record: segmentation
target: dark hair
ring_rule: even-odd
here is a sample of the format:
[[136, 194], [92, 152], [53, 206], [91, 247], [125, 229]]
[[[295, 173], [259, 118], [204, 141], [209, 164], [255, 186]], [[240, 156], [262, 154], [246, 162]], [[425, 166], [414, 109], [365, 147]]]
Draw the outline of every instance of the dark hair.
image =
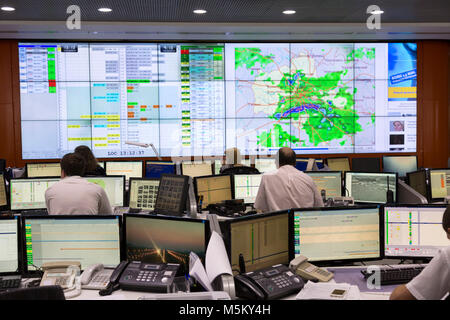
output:
[[446, 232], [448, 232], [448, 230], [450, 227], [450, 206], [447, 206], [447, 207], [443, 215], [442, 224], [443, 227]]
[[79, 154], [77, 153], [67, 153], [61, 160], [61, 168], [67, 176], [83, 176], [85, 172], [85, 161], [83, 157]]
[[86, 167], [85, 170], [87, 172], [93, 172], [97, 168], [98, 164], [97, 160], [89, 147], [84, 145], [79, 145], [81, 146], [76, 147], [74, 151], [76, 153], [80, 155], [84, 158]]
[[291, 148], [287, 147], [283, 147], [278, 150], [277, 155], [277, 160], [279, 167], [281, 167], [285, 165], [290, 165], [295, 166], [296, 162], [296, 155], [294, 151]]

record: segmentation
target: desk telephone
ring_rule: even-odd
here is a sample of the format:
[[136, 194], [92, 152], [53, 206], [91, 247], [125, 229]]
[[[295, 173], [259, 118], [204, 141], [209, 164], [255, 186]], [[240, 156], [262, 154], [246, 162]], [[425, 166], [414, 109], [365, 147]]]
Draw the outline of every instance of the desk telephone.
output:
[[174, 279], [179, 269], [180, 265], [178, 264], [165, 263], [159, 264], [146, 263], [138, 261], [122, 261], [116, 269], [112, 273], [108, 284], [105, 289], [99, 291], [99, 295], [108, 295], [119, 288], [123, 290], [137, 291], [154, 292], [166, 293], [170, 292]]
[[46, 286], [57, 285], [61, 287], [64, 291], [66, 298], [74, 297], [81, 294], [81, 288], [77, 278], [80, 272], [81, 263], [77, 261], [61, 261], [59, 262], [52, 262], [44, 263], [41, 267], [44, 273], [40, 282], [40, 286]]
[[108, 284], [114, 269], [105, 269], [103, 264], [93, 264], [84, 270], [81, 276], [81, 285], [82, 289], [86, 289], [101, 290], [106, 288]]
[[300, 291], [304, 287], [304, 282], [302, 278], [292, 272], [289, 268], [282, 264], [278, 264], [270, 267], [258, 270], [253, 272], [249, 272], [235, 276], [235, 280], [236, 296], [242, 298], [257, 300], [267, 300], [280, 298]]
[[327, 271], [312, 264], [307, 262], [308, 258], [304, 256], [300, 255], [292, 260], [289, 265], [289, 268], [304, 279], [307, 280], [317, 280], [323, 282], [327, 282], [333, 278], [333, 273]]

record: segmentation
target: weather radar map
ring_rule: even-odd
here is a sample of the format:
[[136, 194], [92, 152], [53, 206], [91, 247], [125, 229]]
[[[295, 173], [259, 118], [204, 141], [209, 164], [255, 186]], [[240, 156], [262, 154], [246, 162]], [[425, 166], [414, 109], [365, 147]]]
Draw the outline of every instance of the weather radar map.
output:
[[235, 107], [238, 131], [236, 135], [246, 142], [247, 148], [261, 151], [275, 149], [285, 146], [305, 150], [324, 150], [340, 152], [352, 152], [356, 144], [375, 145], [375, 48], [368, 46], [356, 48], [354, 44], [320, 45], [309, 45], [293, 44], [289, 46], [263, 46], [235, 47], [235, 77], [236, 81], [235, 96]]

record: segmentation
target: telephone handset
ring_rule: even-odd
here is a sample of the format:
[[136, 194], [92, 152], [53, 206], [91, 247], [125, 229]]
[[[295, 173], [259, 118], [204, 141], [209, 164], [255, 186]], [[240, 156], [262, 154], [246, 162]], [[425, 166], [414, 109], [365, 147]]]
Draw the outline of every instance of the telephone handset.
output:
[[257, 300], [267, 300], [280, 298], [290, 294], [299, 292], [304, 286], [304, 282], [302, 278], [296, 275], [284, 265], [279, 264], [270, 267], [251, 272], [249, 272], [235, 276], [235, 280], [236, 296], [242, 298]]
[[327, 282], [333, 278], [333, 273], [327, 271], [312, 264], [307, 262], [308, 258], [304, 256], [300, 255], [292, 260], [289, 265], [289, 268], [297, 274], [306, 280], [317, 280], [323, 282]]
[[80, 271], [81, 263], [77, 261], [60, 261], [56, 262], [51, 262], [45, 263], [40, 267], [44, 272], [39, 286], [45, 286], [58, 285], [63, 289], [66, 299], [71, 298], [77, 296], [81, 293], [81, 287], [79, 281], [77, 281], [77, 277]]
[[105, 269], [103, 264], [93, 264], [84, 270], [81, 276], [81, 288], [86, 289], [101, 290], [106, 288], [108, 284], [114, 269]]
[[119, 289], [119, 280], [121, 275], [126, 268], [129, 262], [127, 261], [122, 261], [114, 270], [111, 275], [109, 279], [109, 282], [105, 288], [99, 291], [99, 295], [103, 296], [108, 295], [109, 295], [114, 291], [118, 289]]

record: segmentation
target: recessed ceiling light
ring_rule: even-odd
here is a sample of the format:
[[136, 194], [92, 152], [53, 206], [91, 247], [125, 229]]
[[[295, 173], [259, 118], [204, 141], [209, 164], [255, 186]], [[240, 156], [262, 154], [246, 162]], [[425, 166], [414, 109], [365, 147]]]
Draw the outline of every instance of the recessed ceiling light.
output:
[[372, 13], [370, 14], [376, 14], [374, 15], [382, 14], [385, 12], [381, 10], [375, 10], [370, 12]]
[[207, 11], [203, 9], [199, 9], [192, 11], [196, 14], [205, 14]]
[[1, 7], [1, 10], [6, 11], [15, 11], [15, 8], [7, 6], [3, 6], [5, 7]]
[[109, 8], [99, 8], [98, 11], [103, 12], [105, 13], [110, 12], [113, 10]]
[[297, 12], [294, 10], [286, 10], [282, 12], [284, 13], [282, 14], [287, 14], [287, 15], [291, 14], [295, 14]]

